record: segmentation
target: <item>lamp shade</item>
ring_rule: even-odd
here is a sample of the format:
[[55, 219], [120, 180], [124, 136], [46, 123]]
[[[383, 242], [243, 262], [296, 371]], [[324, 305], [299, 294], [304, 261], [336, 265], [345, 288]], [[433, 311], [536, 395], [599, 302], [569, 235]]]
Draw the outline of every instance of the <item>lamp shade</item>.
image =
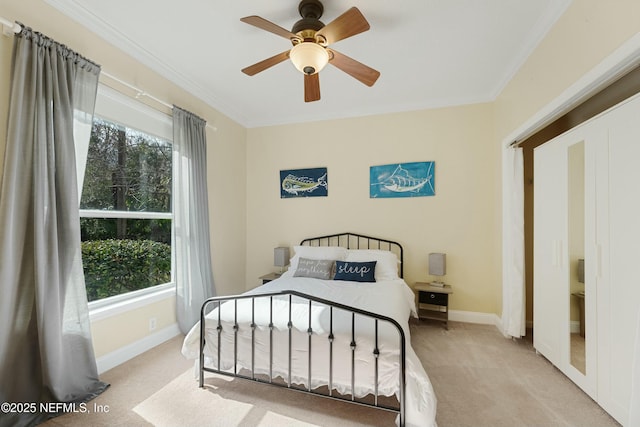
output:
[[278, 247], [274, 248], [274, 265], [279, 267], [283, 267], [289, 264], [289, 248], [287, 247]]
[[429, 253], [429, 274], [436, 276], [444, 276], [446, 273], [446, 254], [442, 253]]
[[325, 48], [313, 42], [303, 42], [294, 46], [289, 53], [289, 57], [296, 68], [303, 73], [309, 75], [317, 73], [322, 70], [329, 60], [329, 55]]

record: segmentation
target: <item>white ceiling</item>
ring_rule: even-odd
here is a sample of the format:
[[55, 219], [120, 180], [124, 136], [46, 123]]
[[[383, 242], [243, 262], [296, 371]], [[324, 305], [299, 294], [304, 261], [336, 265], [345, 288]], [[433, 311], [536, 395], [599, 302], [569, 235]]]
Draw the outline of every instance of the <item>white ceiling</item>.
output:
[[290, 48], [290, 43], [285, 39], [241, 22], [240, 17], [257, 15], [289, 30], [300, 17], [297, 10], [298, 0], [247, 1], [201, 0], [45, 0], [50, 4], [242, 125], [249, 128], [253, 127], [412, 110], [493, 101], [572, 0], [351, 0], [347, 1], [325, 0], [322, 21], [327, 24], [352, 6], [358, 7], [372, 27], [369, 31], [338, 42], [330, 47], [379, 71], [381, 76], [373, 87], [368, 87], [334, 67], [328, 66], [320, 73], [321, 101], [304, 103], [303, 75], [287, 60], [250, 78], [241, 72], [242, 68]]

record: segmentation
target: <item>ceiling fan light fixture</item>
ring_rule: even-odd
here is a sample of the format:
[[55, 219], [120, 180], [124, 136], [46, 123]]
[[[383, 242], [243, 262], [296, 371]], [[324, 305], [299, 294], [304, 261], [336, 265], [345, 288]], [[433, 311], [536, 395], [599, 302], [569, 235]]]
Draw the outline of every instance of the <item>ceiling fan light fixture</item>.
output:
[[289, 55], [292, 62], [297, 69], [304, 74], [311, 75], [320, 72], [330, 60], [329, 54], [325, 48], [313, 42], [302, 42], [295, 45], [291, 50]]

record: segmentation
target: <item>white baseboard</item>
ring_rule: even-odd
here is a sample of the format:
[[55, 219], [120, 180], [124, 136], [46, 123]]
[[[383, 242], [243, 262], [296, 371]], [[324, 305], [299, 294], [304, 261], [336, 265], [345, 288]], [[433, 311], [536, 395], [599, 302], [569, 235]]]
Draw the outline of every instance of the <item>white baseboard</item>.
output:
[[151, 349], [152, 348], [165, 342], [181, 333], [178, 324], [175, 323], [137, 341], [120, 348], [112, 352], [100, 357], [96, 359], [98, 374], [101, 374], [139, 355]]
[[470, 323], [493, 325], [502, 331], [502, 323], [500, 318], [496, 314], [492, 313], [473, 312], [465, 311], [453, 310], [449, 310], [449, 320]]

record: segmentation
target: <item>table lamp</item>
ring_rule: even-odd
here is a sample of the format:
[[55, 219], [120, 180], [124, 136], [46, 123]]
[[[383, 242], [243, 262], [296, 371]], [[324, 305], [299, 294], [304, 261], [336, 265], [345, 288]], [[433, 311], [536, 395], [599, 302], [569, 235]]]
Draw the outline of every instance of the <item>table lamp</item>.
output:
[[289, 247], [275, 247], [274, 250], [274, 265], [280, 268], [280, 274], [284, 273], [283, 272], [283, 268], [289, 264]]
[[431, 284], [435, 286], [444, 286], [444, 282], [439, 279], [446, 274], [446, 253], [429, 253], [429, 274], [433, 276], [438, 276], [438, 279], [436, 281], [432, 281]]

